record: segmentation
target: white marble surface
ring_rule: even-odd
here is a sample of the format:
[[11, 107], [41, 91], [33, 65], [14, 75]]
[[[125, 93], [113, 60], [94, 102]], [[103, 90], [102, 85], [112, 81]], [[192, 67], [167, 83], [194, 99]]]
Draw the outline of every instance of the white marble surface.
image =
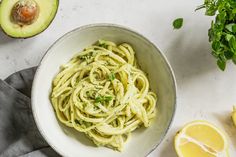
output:
[[[92, 23], [103, 23], [105, 22], [119, 24], [129, 27], [143, 34], [157, 45], [167, 57], [175, 72], [178, 86], [178, 105], [176, 114], [172, 126], [164, 140], [158, 148], [148, 156], [151, 157], [176, 157], [173, 145], [173, 138], [177, 130], [186, 123], [192, 120], [204, 119], [212, 122], [222, 129], [227, 133], [230, 146], [230, 157], [236, 156], [236, 128], [234, 128], [230, 118], [230, 114], [233, 104], [236, 104], [236, 66], [229, 64], [226, 71], [222, 72], [216, 67], [214, 58], [210, 54], [210, 47], [208, 41], [207, 31], [210, 25], [211, 17], [204, 16], [202, 11], [195, 12], [194, 9], [203, 2], [200, 0], [171, 0], [167, 1], [163, 0], [121, 0], [117, 1], [103, 0], [65, 0], [61, 0], [58, 13], [54, 21], [46, 31], [36, 37], [28, 39], [11, 39], [0, 32], [0, 78], [3, 79], [14, 72], [22, 69], [37, 65], [45, 52], [55, 40], [65, 33], [79, 26]], [[182, 29], [178, 30], [173, 30], [172, 25], [172, 21], [179, 17], [184, 17], [184, 25]]]

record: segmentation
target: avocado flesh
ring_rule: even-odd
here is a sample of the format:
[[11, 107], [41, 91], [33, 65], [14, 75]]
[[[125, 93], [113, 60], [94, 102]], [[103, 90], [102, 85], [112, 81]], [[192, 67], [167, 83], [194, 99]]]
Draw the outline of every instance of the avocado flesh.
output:
[[56, 14], [58, 7], [58, 0], [35, 0], [35, 1], [38, 5], [39, 9], [39, 13], [37, 18], [32, 24], [28, 25], [21, 26], [18, 24], [12, 21], [11, 13], [14, 6], [19, 0], [3, 0], [1, 1], [0, 10], [0, 23], [3, 31], [8, 35], [15, 38], [25, 38], [34, 36], [40, 33], [46, 29], [50, 24], [54, 18]]

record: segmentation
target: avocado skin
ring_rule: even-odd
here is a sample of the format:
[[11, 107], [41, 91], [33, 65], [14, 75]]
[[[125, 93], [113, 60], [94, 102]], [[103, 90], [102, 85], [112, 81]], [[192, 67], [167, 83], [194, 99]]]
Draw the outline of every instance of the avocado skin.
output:
[[[55, 0], [57, 1], [57, 5], [55, 15], [50, 22], [49, 22], [47, 27], [43, 30], [42, 31], [35, 34], [31, 36], [25, 37], [15, 37], [10, 35], [2, 29], [1, 24], [0, 22], [0, 28], [2, 32], [6, 35], [11, 38], [18, 39], [26, 39], [34, 37], [40, 34], [46, 30], [51, 24], [55, 18], [57, 14], [59, 6], [60, 1], [59, 0]], [[1, 2], [4, 0], [0, 0], [0, 4], [1, 6]]]

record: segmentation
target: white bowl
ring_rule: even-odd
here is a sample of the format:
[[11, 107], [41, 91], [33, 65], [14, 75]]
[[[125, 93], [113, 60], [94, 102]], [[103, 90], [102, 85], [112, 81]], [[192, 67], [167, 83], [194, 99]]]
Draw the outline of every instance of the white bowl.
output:
[[[66, 34], [58, 40], [51, 46], [42, 60], [38, 68], [34, 79], [32, 91], [32, 108], [35, 121], [40, 132], [50, 146], [63, 156], [74, 157], [78, 156], [83, 157], [137, 157], [146, 156], [158, 146], [167, 132], [169, 128], [175, 112], [176, 104], [176, 85], [174, 75], [166, 59], [156, 46], [143, 36], [127, 28], [111, 24], [96, 24], [92, 25], [89, 25], [78, 28]], [[136, 52], [136, 56], [141, 69], [147, 73], [150, 81], [150, 88], [156, 93], [158, 97], [157, 107], [158, 111], [155, 119], [149, 128], [141, 128], [133, 132], [130, 140], [125, 144], [125, 148], [123, 152], [117, 152], [105, 147], [96, 147], [85, 135], [63, 125], [57, 119], [49, 99], [53, 77], [59, 72], [59, 66], [69, 61], [72, 56], [84, 48], [96, 42], [99, 39], [111, 40], [118, 43], [123, 42], [131, 43]]]

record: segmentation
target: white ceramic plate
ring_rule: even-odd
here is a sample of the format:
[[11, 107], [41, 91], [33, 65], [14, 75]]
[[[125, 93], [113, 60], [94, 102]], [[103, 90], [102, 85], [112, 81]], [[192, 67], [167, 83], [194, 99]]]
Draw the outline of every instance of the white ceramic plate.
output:
[[[174, 115], [176, 104], [176, 85], [174, 75], [166, 59], [156, 46], [143, 36], [127, 28], [111, 24], [97, 24], [80, 27], [66, 34], [58, 40], [51, 46], [42, 60], [38, 68], [34, 79], [32, 91], [32, 108], [34, 117], [39, 130], [50, 146], [63, 156], [73, 157], [77, 156], [84, 157], [140, 157], [145, 156], [148, 154], [158, 146], [169, 128]], [[96, 147], [85, 135], [65, 126], [58, 121], [55, 115], [49, 99], [51, 88], [51, 84], [54, 77], [58, 72], [61, 65], [69, 61], [72, 56], [84, 48], [96, 42], [99, 39], [111, 40], [117, 43], [126, 42], [131, 44], [135, 50], [137, 59], [141, 69], [148, 73], [151, 88], [158, 96], [157, 108], [158, 110], [157, 115], [151, 126], [147, 129], [141, 128], [133, 132], [130, 140], [126, 144], [123, 152], [119, 152], [103, 147]]]

